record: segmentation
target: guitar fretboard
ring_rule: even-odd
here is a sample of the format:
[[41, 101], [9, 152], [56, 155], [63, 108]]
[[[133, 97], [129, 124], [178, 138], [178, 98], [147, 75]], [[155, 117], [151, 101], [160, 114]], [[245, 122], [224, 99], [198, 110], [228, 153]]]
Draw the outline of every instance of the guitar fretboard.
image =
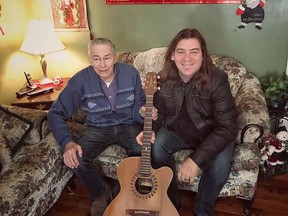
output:
[[151, 155], [151, 146], [152, 126], [152, 117], [153, 99], [153, 95], [147, 95], [146, 98], [146, 102], [145, 109], [146, 107], [145, 114], [144, 122], [143, 137], [143, 143], [141, 155], [140, 166], [140, 175], [144, 176], [148, 176], [150, 175]]

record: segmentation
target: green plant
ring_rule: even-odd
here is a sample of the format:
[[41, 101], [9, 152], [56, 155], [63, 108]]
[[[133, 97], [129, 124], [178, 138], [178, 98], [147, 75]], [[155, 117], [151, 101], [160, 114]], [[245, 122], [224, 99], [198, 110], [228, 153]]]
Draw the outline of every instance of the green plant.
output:
[[272, 75], [261, 78], [260, 81], [264, 94], [265, 98], [267, 101], [274, 101], [281, 98], [286, 99], [288, 98], [288, 77], [284, 72], [282, 76]]

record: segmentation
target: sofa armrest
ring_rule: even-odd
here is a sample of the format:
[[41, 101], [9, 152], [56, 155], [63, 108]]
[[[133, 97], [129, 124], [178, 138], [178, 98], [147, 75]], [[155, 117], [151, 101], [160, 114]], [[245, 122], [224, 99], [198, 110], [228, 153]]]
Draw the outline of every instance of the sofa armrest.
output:
[[258, 169], [260, 162], [261, 154], [260, 156], [260, 151], [258, 147], [259, 146], [254, 143], [246, 142], [247, 143], [243, 143], [240, 145], [236, 145], [234, 152], [233, 159], [233, 164], [232, 169], [235, 171], [243, 170], [247, 170]]
[[[235, 96], [235, 102], [238, 109], [239, 115], [237, 119], [238, 124], [239, 128], [239, 131], [237, 139], [237, 143], [240, 143], [241, 130], [248, 124], [258, 124], [264, 128], [264, 134], [269, 134], [270, 130], [270, 120], [268, 110], [262, 89], [258, 79], [251, 73], [247, 73], [243, 82], [239, 90]], [[250, 128], [246, 133], [244, 138], [244, 142], [249, 142], [253, 143], [260, 134], [256, 132], [258, 128]]]
[[47, 119], [47, 112], [45, 111], [20, 107], [7, 105], [0, 105], [5, 108], [9, 110], [9, 112], [14, 113], [32, 122], [32, 129], [23, 142], [33, 144], [37, 143], [44, 138], [45, 138], [50, 131], [49, 125]]

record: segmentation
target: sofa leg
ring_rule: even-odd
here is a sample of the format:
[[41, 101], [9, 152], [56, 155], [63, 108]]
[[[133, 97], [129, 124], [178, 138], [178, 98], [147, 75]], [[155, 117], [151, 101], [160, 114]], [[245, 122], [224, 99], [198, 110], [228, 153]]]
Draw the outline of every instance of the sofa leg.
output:
[[253, 211], [252, 209], [252, 205], [254, 201], [254, 198], [250, 199], [251, 200], [247, 199], [237, 198], [243, 203], [244, 213], [245, 216], [251, 216]]
[[67, 188], [69, 192], [69, 194], [74, 194], [76, 189], [76, 177], [74, 173], [73, 175], [70, 179], [67, 184]]

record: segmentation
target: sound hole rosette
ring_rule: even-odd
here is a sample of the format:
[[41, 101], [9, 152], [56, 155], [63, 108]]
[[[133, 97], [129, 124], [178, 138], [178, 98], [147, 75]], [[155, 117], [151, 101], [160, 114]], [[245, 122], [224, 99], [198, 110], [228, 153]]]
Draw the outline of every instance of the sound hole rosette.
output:
[[135, 196], [139, 199], [148, 199], [155, 195], [158, 189], [158, 181], [154, 174], [150, 174], [150, 176], [143, 176], [138, 173], [132, 177], [130, 187], [131, 185], [131, 190]]

